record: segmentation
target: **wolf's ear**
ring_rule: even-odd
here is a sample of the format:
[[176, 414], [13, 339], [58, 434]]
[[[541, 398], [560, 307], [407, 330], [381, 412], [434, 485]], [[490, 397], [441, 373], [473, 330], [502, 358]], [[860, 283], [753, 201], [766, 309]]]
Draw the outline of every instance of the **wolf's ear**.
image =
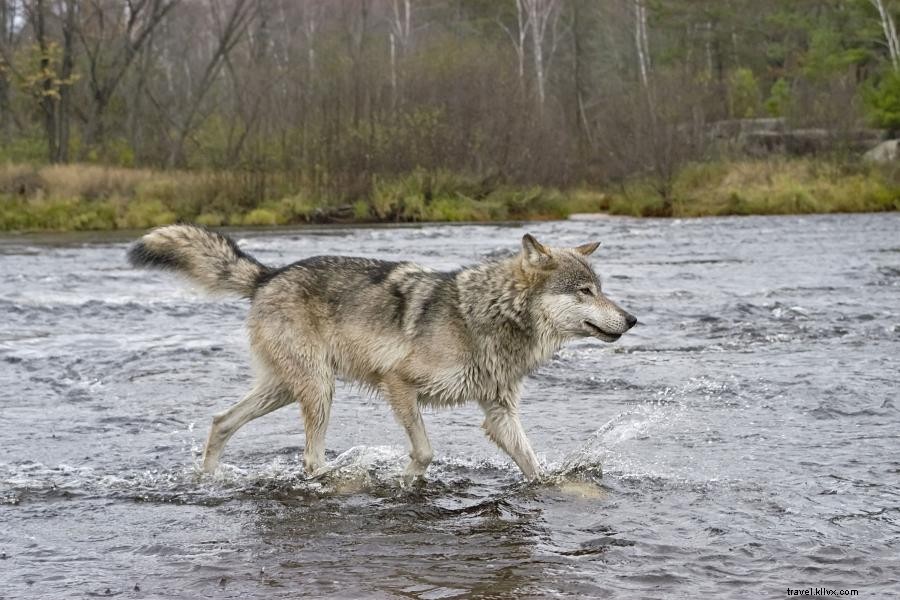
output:
[[597, 242], [593, 242], [580, 245], [574, 248], [576, 251], [585, 256], [591, 255], [599, 247], [600, 243], [599, 241]]
[[524, 257], [528, 264], [538, 268], [546, 268], [552, 265], [553, 260], [549, 249], [538, 241], [530, 234], [526, 233], [522, 239], [523, 253]]

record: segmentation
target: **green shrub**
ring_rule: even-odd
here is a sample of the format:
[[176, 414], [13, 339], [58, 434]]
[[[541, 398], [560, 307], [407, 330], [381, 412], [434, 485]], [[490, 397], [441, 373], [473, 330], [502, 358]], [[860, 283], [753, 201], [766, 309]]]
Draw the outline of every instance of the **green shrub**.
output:
[[285, 197], [276, 202], [269, 203], [279, 213], [284, 223], [309, 222], [318, 208], [309, 197], [301, 193]]
[[863, 88], [863, 96], [868, 114], [868, 118], [872, 125], [893, 130], [900, 129], [900, 73], [891, 70], [881, 76], [878, 81]]
[[353, 211], [354, 219], [358, 221], [365, 221], [370, 219], [370, 209], [369, 205], [366, 201], [362, 200], [358, 200], [352, 205]]
[[450, 222], [469, 221], [485, 221], [490, 220], [490, 212], [486, 206], [481, 206], [477, 202], [467, 198], [460, 198], [456, 199], [448, 198], [440, 198], [432, 202], [428, 207], [427, 220], [434, 221], [446, 221]]
[[613, 197], [610, 203], [609, 212], [612, 214], [639, 217], [666, 216], [666, 204], [663, 198], [654, 192], [646, 192], [642, 194], [636, 194], [630, 191], [629, 195], [617, 195]]
[[243, 225], [255, 226], [274, 225], [284, 224], [286, 222], [276, 211], [266, 208], [257, 208], [244, 215], [242, 222]]
[[773, 117], [784, 117], [791, 102], [790, 87], [785, 78], [779, 78], [772, 86], [768, 97], [765, 102], [765, 108], [767, 113]]
[[197, 224], [209, 227], [218, 227], [223, 225], [227, 222], [225, 216], [220, 213], [212, 213], [202, 213], [192, 220]]
[[754, 118], [758, 113], [761, 100], [758, 83], [752, 70], [747, 68], [739, 68], [732, 72], [728, 82], [730, 112], [733, 118]]
[[116, 223], [119, 228], [130, 229], [144, 229], [173, 223], [177, 221], [177, 215], [166, 207], [164, 203], [159, 200], [136, 199], [125, 203], [124, 212], [117, 217]]
[[27, 138], [13, 137], [13, 139], [5, 141], [0, 147], [0, 162], [9, 162], [13, 161], [20, 163], [40, 164], [46, 162], [48, 158], [47, 144], [45, 139], [41, 137]]
[[595, 213], [607, 211], [609, 209], [610, 199], [609, 195], [598, 190], [587, 188], [578, 188], [566, 192], [566, 203], [569, 214], [580, 213]]
[[373, 183], [373, 187], [370, 200], [371, 208], [377, 218], [382, 219], [387, 218], [396, 213], [398, 207], [405, 193], [405, 189], [402, 182], [394, 181], [387, 181], [375, 178]]

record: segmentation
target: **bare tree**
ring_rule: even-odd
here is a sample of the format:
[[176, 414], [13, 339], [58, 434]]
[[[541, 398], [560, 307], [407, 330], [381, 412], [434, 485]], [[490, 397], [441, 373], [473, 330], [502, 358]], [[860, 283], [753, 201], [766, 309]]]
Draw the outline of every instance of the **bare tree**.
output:
[[308, 0], [302, 3], [302, 15], [303, 31], [307, 48], [307, 61], [308, 77], [311, 82], [314, 78], [316, 70], [316, 39], [324, 5], [320, 0]]
[[[235, 0], [223, 20], [217, 0], [209, 0], [209, 11], [218, 30], [213, 37], [209, 58], [195, 83], [192, 75], [188, 75], [189, 86], [186, 92], [185, 102], [174, 111], [163, 109], [175, 131], [170, 139], [167, 163], [170, 167], [183, 165], [185, 161], [184, 148], [187, 139], [194, 129], [200, 117], [203, 102], [215, 82], [224, 62], [245, 33], [250, 22], [255, 4], [247, 0]], [[157, 107], [163, 108], [162, 103], [155, 99]]]
[[545, 46], [548, 26], [558, 18], [560, 0], [521, 0], [528, 17], [531, 32], [534, 67], [539, 110], [543, 110], [546, 96], [546, 85]]
[[[60, 162], [68, 159], [70, 88], [74, 81], [73, 73], [74, 63], [72, 39], [76, 6], [74, 0], [65, 0], [58, 6], [49, 6], [45, 0], [35, 0], [23, 4], [24, 13], [32, 28], [38, 51], [37, 72], [25, 77], [26, 83], [35, 95], [42, 118], [49, 162]], [[55, 16], [60, 16], [63, 45], [61, 49], [53, 39], [49, 20]], [[53, 13], [53, 7], [62, 12]]]
[[8, 142], [12, 135], [12, 128], [14, 116], [12, 110], [10, 90], [10, 75], [12, 70], [11, 49], [12, 36], [14, 29], [14, 22], [17, 16], [18, 4], [16, 0], [0, 0], [0, 141]]
[[88, 77], [91, 105], [88, 117], [82, 154], [86, 153], [102, 138], [103, 126], [103, 117], [117, 88], [145, 43], [149, 40], [154, 30], [180, 0], [128, 0], [124, 7], [116, 3], [111, 4], [103, 0], [84, 0], [82, 9], [85, 13], [79, 30], [79, 34], [88, 62]]
[[45, 4], [43, 0], [35, 0], [30, 4], [26, 4], [25, 10], [34, 31], [34, 35], [39, 51], [39, 75], [40, 85], [38, 89], [38, 102], [43, 118], [44, 130], [47, 144], [48, 160], [54, 163], [58, 150], [58, 145], [56, 123], [56, 98], [58, 93], [56, 89], [55, 78], [51, 70], [51, 62], [47, 29]]
[[883, 0], [870, 0], [871, 3], [878, 11], [887, 46], [888, 46], [889, 56], [894, 70], [900, 70], [900, 40], [899, 42], [894, 20], [892, 16], [885, 6]]
[[389, 37], [392, 98], [392, 108], [396, 107], [398, 96], [398, 70], [397, 65], [398, 45], [400, 56], [405, 55], [408, 50], [411, 38], [411, 0], [391, 0], [391, 12]]
[[368, 0], [360, 0], [354, 3], [348, 0], [344, 4], [341, 17], [345, 24], [346, 36], [350, 58], [353, 83], [353, 109], [352, 122], [354, 126], [358, 126], [362, 117], [363, 105], [363, 90], [364, 78], [363, 65], [364, 55], [363, 51], [369, 26], [369, 16], [370, 8]]
[[529, 13], [527, 12], [524, 4], [526, 0], [515, 0], [516, 10], [516, 30], [512, 31], [498, 18], [498, 22], [509, 37], [513, 45], [518, 60], [517, 64], [518, 66], [517, 73], [521, 89], [524, 91], [525, 85], [525, 67], [526, 45], [529, 29]]
[[649, 84], [650, 58], [647, 30], [647, 16], [646, 7], [643, 0], [633, 0], [635, 19], [635, 33], [634, 37], [636, 50], [638, 59], [639, 71], [641, 82], [646, 89]]
[[127, 91], [127, 120], [126, 129], [128, 133], [129, 144], [135, 157], [141, 157], [144, 152], [144, 134], [146, 127], [145, 114], [143, 108], [145, 104], [148, 82], [152, 75], [152, 70], [156, 65], [154, 51], [153, 33], [150, 37], [142, 47], [139, 58], [135, 62], [135, 73], [134, 82], [131, 89]]
[[57, 130], [56, 134], [57, 142], [54, 162], [69, 162], [69, 145], [71, 125], [71, 119], [72, 83], [74, 83], [74, 40], [78, 7], [76, 0], [63, 0], [62, 5], [63, 14], [62, 19], [62, 37], [63, 41], [60, 79], [63, 83], [59, 89], [58, 117], [56, 124]]

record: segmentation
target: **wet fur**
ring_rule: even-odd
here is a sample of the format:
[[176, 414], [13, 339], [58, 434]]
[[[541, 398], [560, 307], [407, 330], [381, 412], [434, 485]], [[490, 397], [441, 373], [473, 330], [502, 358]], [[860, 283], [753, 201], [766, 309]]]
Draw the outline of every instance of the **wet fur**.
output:
[[633, 318], [601, 294], [599, 281], [585, 257], [596, 249], [595, 243], [572, 249], [550, 249], [526, 234], [520, 254], [451, 272], [436, 272], [412, 263], [339, 256], [316, 256], [276, 269], [264, 266], [227, 237], [194, 225], [173, 225], [151, 231], [132, 246], [127, 257], [134, 266], [165, 269], [182, 273], [213, 293], [234, 293], [252, 300], [247, 323], [257, 376], [255, 387], [235, 406], [215, 416], [204, 453], [204, 470], [214, 470], [227, 439], [243, 424], [295, 401], [301, 406], [306, 434], [305, 467], [311, 474], [324, 465], [324, 441], [336, 377], [363, 384], [385, 396], [412, 443], [411, 461], [404, 474], [407, 480], [422, 475], [433, 457], [420, 412], [421, 406], [453, 406], [475, 400], [485, 413], [484, 428], [489, 438], [510, 455], [528, 479], [539, 475], [539, 465], [517, 416], [521, 380], [573, 337], [595, 336], [611, 342], [635, 323]]

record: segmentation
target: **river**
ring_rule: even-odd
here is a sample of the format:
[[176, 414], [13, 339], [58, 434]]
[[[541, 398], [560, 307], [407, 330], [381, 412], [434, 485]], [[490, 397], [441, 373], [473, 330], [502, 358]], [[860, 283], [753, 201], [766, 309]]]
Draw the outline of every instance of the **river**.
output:
[[549, 477], [541, 484], [523, 485], [518, 470], [484, 437], [475, 405], [424, 415], [436, 457], [423, 486], [405, 490], [398, 481], [407, 453], [405, 437], [382, 399], [339, 385], [326, 442], [334, 472], [318, 481], [305, 481], [300, 464], [304, 436], [299, 411], [292, 406], [249, 424], [231, 440], [216, 475], [202, 476], [198, 459], [212, 414], [232, 405], [248, 388], [250, 373], [243, 323], [247, 301], [206, 297], [169, 274], [132, 270], [124, 261], [129, 236], [114, 234], [7, 236], [0, 238], [0, 599], [120, 596], [124, 598], [574, 598], [787, 597], [788, 588], [854, 589], [871, 598], [900, 594], [900, 377], [900, 214], [643, 220], [618, 218], [519, 225], [332, 228], [232, 232], [245, 249], [272, 266], [319, 254], [343, 254], [415, 261], [447, 270], [517, 247], [526, 230], [553, 246], [601, 240], [594, 260], [607, 294], [639, 318], [641, 324], [613, 345], [589, 339], [571, 343], [525, 382], [521, 419]]

